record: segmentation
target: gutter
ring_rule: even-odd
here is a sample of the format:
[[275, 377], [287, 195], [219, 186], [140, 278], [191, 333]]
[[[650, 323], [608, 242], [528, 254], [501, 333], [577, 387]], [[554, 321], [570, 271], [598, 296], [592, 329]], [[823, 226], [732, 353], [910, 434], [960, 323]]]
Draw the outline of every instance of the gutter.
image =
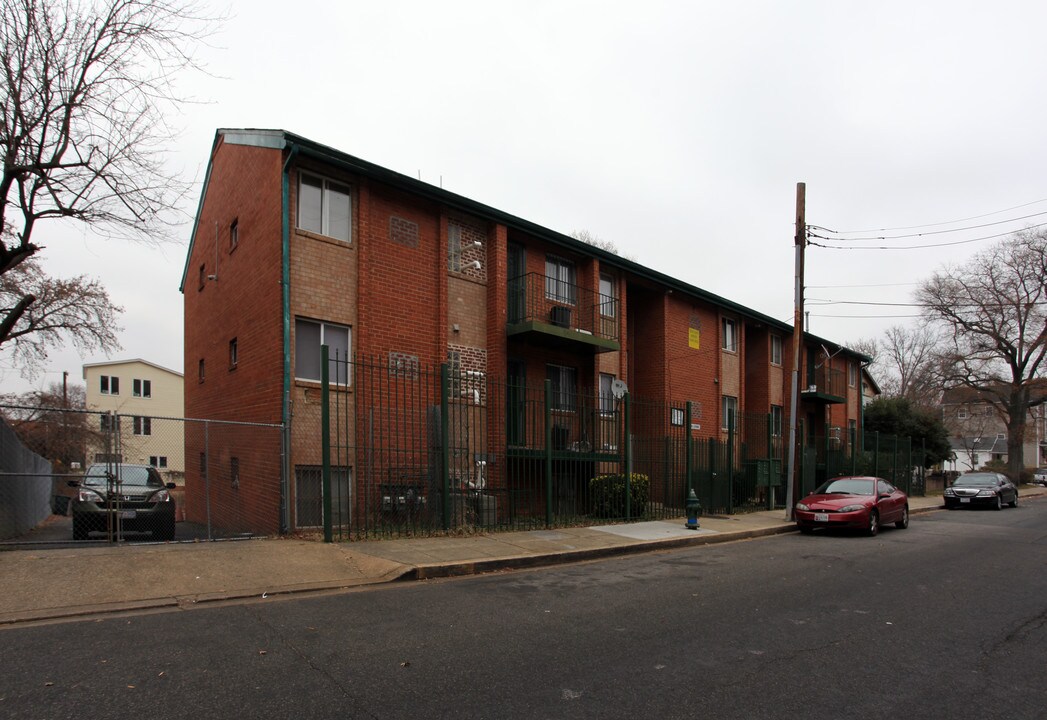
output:
[[282, 400], [282, 413], [284, 457], [280, 497], [280, 524], [282, 532], [287, 532], [291, 527], [289, 506], [290, 464], [290, 270], [290, 239], [289, 197], [290, 191], [289, 167], [299, 153], [299, 145], [290, 142], [290, 151], [283, 165], [282, 172], [282, 187], [281, 208], [282, 226], [281, 230], [282, 246], [282, 275], [281, 279], [282, 293], [283, 377]]

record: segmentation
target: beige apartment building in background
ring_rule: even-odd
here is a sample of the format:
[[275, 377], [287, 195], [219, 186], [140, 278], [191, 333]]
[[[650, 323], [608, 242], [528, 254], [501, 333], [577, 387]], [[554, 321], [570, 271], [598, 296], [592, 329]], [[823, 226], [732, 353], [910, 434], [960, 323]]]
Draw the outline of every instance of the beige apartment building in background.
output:
[[[154, 465], [168, 481], [182, 483], [184, 479], [184, 379], [183, 374], [141, 359], [86, 364], [82, 367], [86, 388], [86, 404], [89, 411], [112, 413], [91, 420], [99, 424], [97, 437], [101, 439], [97, 447], [88, 447], [87, 462], [117, 461], [126, 463]], [[111, 424], [119, 421], [119, 433], [105, 432], [117, 427]]]

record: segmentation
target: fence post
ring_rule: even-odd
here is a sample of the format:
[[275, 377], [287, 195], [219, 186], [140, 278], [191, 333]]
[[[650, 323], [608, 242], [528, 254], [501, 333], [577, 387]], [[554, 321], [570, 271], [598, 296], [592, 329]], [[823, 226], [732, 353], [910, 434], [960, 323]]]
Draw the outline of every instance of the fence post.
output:
[[205, 499], [207, 530], [207, 540], [213, 540], [212, 528], [211, 509], [210, 475], [209, 470], [210, 461], [209, 444], [209, 420], [204, 420], [204, 465], [202, 469], [205, 487]]
[[692, 465], [692, 450], [691, 433], [692, 411], [692, 401], [687, 401], [685, 412], [685, 431], [684, 435], [685, 441], [685, 496], [684, 494], [685, 502], [693, 488], [691, 471]]
[[322, 495], [323, 529], [324, 542], [330, 544], [333, 540], [332, 515], [330, 445], [330, 401], [329, 392], [330, 388], [329, 367], [329, 345], [321, 344], [321, 421]]
[[632, 462], [630, 394], [628, 392], [623, 395], [625, 416], [624, 419], [625, 443], [624, 451], [625, 455], [626, 475], [625, 482], [625, 520], [631, 519], [631, 488]]
[[772, 477], [775, 468], [773, 446], [773, 429], [772, 416], [769, 412], [766, 416], [766, 424], [767, 428], [766, 439], [766, 445], [767, 451], [766, 455], [767, 463], [767, 483], [766, 491], [768, 500], [767, 505], [767, 510], [774, 510], [774, 498], [776, 485], [773, 484]]
[[879, 468], [879, 459], [880, 435], [879, 431], [875, 431], [874, 436], [874, 448], [873, 477], [880, 477]]
[[553, 433], [552, 422], [552, 388], [550, 380], [546, 378], [544, 388], [545, 455], [545, 486], [546, 508], [546, 526], [551, 528], [553, 517], [553, 505], [552, 501], [553, 483], [552, 477], [553, 473], [553, 456], [552, 437]]
[[735, 426], [737, 414], [728, 414], [728, 430], [727, 465], [727, 486], [728, 508], [728, 514], [733, 514], [734, 504], [734, 450]]
[[908, 462], [906, 468], [906, 493], [911, 495], [912, 487], [913, 464], [912, 462], [912, 439], [910, 435], [908, 442]]
[[858, 450], [857, 435], [857, 427], [853, 428], [849, 428], [849, 437], [851, 460], [851, 474], [852, 476], [856, 474], [856, 458]]
[[441, 473], [443, 501], [442, 506], [442, 524], [445, 531], [450, 529], [451, 523], [450, 469], [449, 398], [449, 367], [447, 363], [442, 363], [440, 367], [441, 419]]
[[898, 441], [898, 436], [894, 435], [894, 442], [892, 452], [892, 475], [891, 480], [892, 484], [897, 484], [898, 447], [899, 439]]

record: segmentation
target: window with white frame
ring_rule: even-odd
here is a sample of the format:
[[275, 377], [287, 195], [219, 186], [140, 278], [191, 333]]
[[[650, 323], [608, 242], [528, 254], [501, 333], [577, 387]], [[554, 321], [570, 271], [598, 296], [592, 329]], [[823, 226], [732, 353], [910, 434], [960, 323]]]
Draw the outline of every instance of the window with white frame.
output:
[[737, 324], [735, 320], [728, 318], [722, 318], [722, 349], [731, 352], [736, 352], [738, 349]]
[[737, 425], [737, 421], [738, 401], [737, 397], [724, 395], [722, 398], [722, 428], [725, 430], [732, 429], [736, 429]]
[[615, 378], [613, 374], [600, 373], [599, 380], [599, 408], [601, 413], [606, 415], [613, 414], [614, 410], [614, 399], [612, 389]]
[[151, 435], [151, 417], [133, 416], [133, 434], [136, 435], [147, 436]]
[[349, 186], [307, 173], [301, 173], [299, 182], [298, 205], [298, 225], [300, 229], [345, 241], [351, 241], [351, 195]]
[[770, 362], [775, 365], [782, 365], [783, 346], [782, 337], [775, 335], [771, 335], [770, 340]]
[[100, 393], [103, 394], [119, 395], [119, 377], [102, 375], [100, 378]]
[[577, 368], [550, 364], [547, 367], [547, 379], [551, 382], [552, 398], [552, 409], [562, 411], [573, 411], [576, 406]]
[[295, 318], [295, 375], [296, 379], [321, 381], [321, 345], [329, 345], [329, 379], [332, 384], [350, 384], [346, 369], [351, 347], [351, 327], [326, 322]]
[[957, 419], [963, 420], [967, 419], [968, 415], [967, 410], [964, 406], [957, 409]]
[[150, 456], [149, 461], [150, 465], [157, 468], [162, 469], [166, 469], [168, 465], [168, 456]]
[[770, 418], [771, 426], [771, 433], [773, 437], [782, 437], [783, 431], [783, 407], [778, 405], [772, 405], [771, 408]]
[[610, 317], [612, 318], [616, 316], [615, 287], [614, 279], [611, 276], [601, 273], [599, 283], [599, 300], [600, 314], [605, 317]]
[[546, 256], [546, 299], [573, 305], [575, 301], [575, 267], [572, 262], [553, 256]]
[[151, 398], [151, 380], [133, 379], [132, 384], [132, 393], [133, 397]]
[[857, 363], [853, 361], [849, 361], [848, 366], [848, 383], [849, 387], [856, 387], [857, 383], [858, 369]]

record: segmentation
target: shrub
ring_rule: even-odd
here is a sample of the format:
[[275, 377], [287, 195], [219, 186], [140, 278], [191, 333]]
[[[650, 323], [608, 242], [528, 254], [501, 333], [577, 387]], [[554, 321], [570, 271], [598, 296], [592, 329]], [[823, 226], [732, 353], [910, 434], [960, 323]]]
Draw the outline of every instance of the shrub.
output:
[[[616, 518], [625, 516], [626, 482], [626, 474], [607, 474], [590, 479], [589, 486], [592, 508], [592, 514], [597, 517]], [[650, 481], [647, 475], [639, 473], [632, 473], [630, 481], [630, 516], [639, 517], [645, 513], [650, 491]]]

